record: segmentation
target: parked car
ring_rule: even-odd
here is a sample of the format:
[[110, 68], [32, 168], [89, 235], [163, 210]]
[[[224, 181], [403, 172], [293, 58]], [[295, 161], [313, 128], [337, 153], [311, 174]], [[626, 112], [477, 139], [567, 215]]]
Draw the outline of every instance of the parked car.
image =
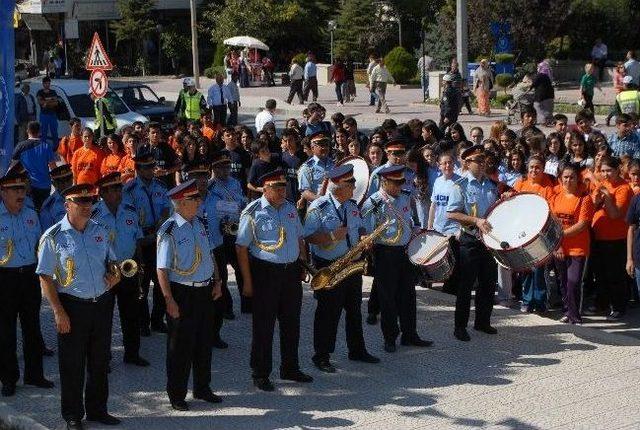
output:
[[148, 86], [142, 83], [137, 82], [115, 81], [110, 81], [110, 88], [118, 94], [132, 110], [147, 117], [150, 121], [160, 123], [163, 129], [167, 129], [173, 126], [175, 119], [174, 108], [167, 103], [164, 97], [158, 97], [156, 93]]
[[[88, 86], [88, 82], [84, 80], [60, 79], [53, 79], [50, 87], [58, 94], [59, 107], [57, 112], [58, 124], [58, 133], [60, 137], [70, 133], [69, 120], [74, 117], [80, 118], [83, 127], [89, 127], [93, 129], [95, 120], [94, 104], [89, 94]], [[127, 125], [130, 125], [137, 121], [144, 123], [149, 121], [146, 117], [131, 110], [127, 105], [114, 91], [110, 89], [105, 96], [109, 101], [116, 119], [118, 130]], [[31, 94], [36, 95], [38, 91], [42, 89], [41, 79], [29, 79], [24, 81], [30, 83]], [[20, 91], [20, 84], [16, 84], [15, 88], [16, 94]], [[39, 116], [39, 105], [37, 105], [37, 113]]]

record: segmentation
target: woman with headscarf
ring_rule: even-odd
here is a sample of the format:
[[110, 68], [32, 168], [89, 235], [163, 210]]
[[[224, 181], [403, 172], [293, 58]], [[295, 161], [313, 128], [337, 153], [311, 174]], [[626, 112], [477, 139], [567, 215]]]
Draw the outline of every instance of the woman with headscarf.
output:
[[475, 70], [473, 87], [478, 103], [478, 113], [481, 115], [490, 116], [490, 104], [489, 99], [490, 95], [490, 91], [493, 85], [493, 76], [486, 59], [482, 59], [480, 62], [480, 66]]

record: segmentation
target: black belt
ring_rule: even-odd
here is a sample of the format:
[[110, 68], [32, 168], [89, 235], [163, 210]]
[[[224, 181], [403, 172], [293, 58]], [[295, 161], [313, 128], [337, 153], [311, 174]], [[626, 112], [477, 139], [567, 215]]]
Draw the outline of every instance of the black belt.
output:
[[0, 267], [0, 272], [14, 273], [21, 274], [31, 272], [35, 272], [36, 266], [36, 264], [30, 264], [32, 265], [28, 265], [17, 267]]
[[110, 291], [105, 291], [103, 294], [97, 297], [91, 298], [82, 298], [69, 294], [63, 293], [59, 293], [59, 297], [62, 299], [66, 299], [77, 302], [84, 303], [89, 303], [89, 304], [98, 302], [105, 298], [110, 296]]
[[256, 262], [259, 264], [265, 265], [273, 268], [285, 270], [293, 266], [298, 266], [299, 264], [297, 260], [292, 262], [286, 263], [274, 263], [263, 260], [260, 259], [252, 256], [251, 261], [252, 262]]
[[192, 288], [198, 288], [205, 287], [211, 284], [211, 280], [209, 278], [209, 280], [198, 282], [172, 282], [170, 283], [176, 284], [183, 287]]

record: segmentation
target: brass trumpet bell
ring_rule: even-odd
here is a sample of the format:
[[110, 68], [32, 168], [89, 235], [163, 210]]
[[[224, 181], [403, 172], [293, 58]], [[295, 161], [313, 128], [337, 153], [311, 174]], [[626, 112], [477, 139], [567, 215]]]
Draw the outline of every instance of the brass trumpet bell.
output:
[[132, 277], [136, 275], [138, 271], [138, 265], [136, 261], [132, 259], [126, 259], [119, 264], [119, 268], [121, 273], [124, 277]]

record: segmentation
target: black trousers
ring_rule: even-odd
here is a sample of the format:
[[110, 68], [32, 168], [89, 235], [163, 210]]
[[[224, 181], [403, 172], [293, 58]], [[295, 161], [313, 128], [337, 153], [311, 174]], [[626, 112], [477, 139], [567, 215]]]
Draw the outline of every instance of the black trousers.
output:
[[226, 105], [215, 105], [211, 107], [214, 118], [214, 122], [220, 124], [224, 126], [226, 123], [227, 112], [227, 108]]
[[[404, 250], [404, 247], [396, 246], [375, 245], [374, 249], [375, 271], [381, 316], [381, 328], [385, 342], [394, 342], [401, 331], [403, 337], [411, 338], [416, 335], [416, 295], [415, 290], [416, 272]], [[398, 319], [401, 323], [398, 329]]]
[[460, 276], [456, 301], [455, 316], [455, 327], [466, 328], [470, 314], [471, 292], [477, 280], [477, 286], [475, 298], [475, 325], [480, 326], [489, 325], [492, 311], [497, 279], [497, 265], [491, 254], [479, 240], [469, 234], [463, 233], [460, 239]]
[[318, 96], [318, 86], [317, 77], [313, 76], [315, 77], [310, 77], [306, 80], [304, 81], [303, 98], [305, 102], [307, 101], [309, 96], [309, 92], [312, 92], [313, 96], [313, 101], [316, 101]]
[[[222, 297], [219, 299], [214, 301], [214, 307], [213, 326], [212, 343], [220, 338], [220, 332], [223, 325], [223, 314], [225, 310], [225, 296], [229, 296], [229, 291], [226, 284], [227, 283], [226, 279], [222, 279], [221, 275], [222, 283]], [[221, 271], [223, 266], [226, 268], [226, 258], [224, 245], [220, 245], [212, 251], [217, 270]]]
[[[349, 352], [355, 354], [366, 352], [362, 324], [361, 306], [362, 298], [362, 276], [358, 274], [347, 278], [331, 290], [321, 290], [314, 292], [317, 303], [314, 319], [314, 344], [315, 354], [313, 358], [318, 360], [328, 359], [330, 354], [334, 352], [337, 334], [338, 325], [343, 308], [345, 312], [345, 319], [346, 339]], [[314, 263], [318, 269], [331, 265], [329, 261], [314, 257]]]
[[288, 96], [286, 102], [290, 104], [293, 100], [294, 96], [297, 95], [299, 103], [301, 104], [304, 102], [303, 89], [302, 90], [303, 83], [302, 79], [291, 80], [290, 87], [290, 91]]
[[[86, 408], [87, 415], [98, 416], [107, 413], [108, 385], [108, 365], [110, 357], [110, 350], [112, 329], [113, 293], [107, 292], [95, 302], [80, 301], [66, 294], [60, 294], [60, 301], [70, 320], [71, 330], [68, 334], [58, 334], [59, 366], [61, 390], [61, 404], [62, 416], [65, 421], [83, 419]], [[83, 402], [83, 388], [84, 390], [84, 405]]]
[[231, 103], [227, 103], [229, 111], [229, 115], [227, 121], [227, 125], [233, 126], [237, 125], [238, 119], [238, 102], [235, 102]]
[[626, 242], [624, 239], [611, 241], [597, 240], [593, 242], [593, 256], [590, 260], [593, 264], [593, 270], [595, 277], [595, 301], [596, 305], [600, 310], [609, 307], [613, 311], [625, 313], [628, 299], [629, 299], [628, 282], [625, 265], [626, 259]]
[[223, 291], [222, 302], [224, 307], [224, 311], [233, 311], [233, 300], [227, 287], [228, 277], [228, 269], [227, 265], [231, 265], [234, 270], [238, 291], [240, 296], [241, 310], [242, 313], [251, 313], [252, 299], [242, 295], [242, 291], [244, 283], [237, 259], [235, 247], [236, 236], [230, 235], [225, 235], [223, 238], [223, 249], [222, 258], [224, 258], [217, 267], [219, 267], [221, 277], [223, 285]]
[[167, 356], [166, 360], [167, 376], [167, 393], [171, 401], [185, 400], [190, 373], [193, 366], [193, 389], [194, 393], [210, 390], [211, 372], [211, 357], [212, 327], [214, 316], [214, 305], [211, 286], [203, 287], [191, 287], [171, 282], [171, 289], [173, 297], [179, 307], [180, 317], [176, 319], [168, 317]]
[[278, 319], [280, 334], [281, 371], [294, 371], [299, 369], [298, 351], [300, 332], [300, 316], [302, 300], [301, 270], [297, 262], [286, 264], [274, 264], [251, 257], [250, 266], [253, 282], [253, 298], [256, 305], [253, 310], [252, 326], [253, 330], [251, 356], [250, 362], [253, 378], [264, 378], [270, 375], [273, 365], [272, 351], [275, 322]]
[[24, 360], [24, 380], [39, 380], [43, 378], [43, 367], [39, 311], [42, 299], [40, 286], [35, 271], [35, 265], [31, 265], [20, 268], [0, 268], [0, 279], [2, 279], [0, 287], [0, 381], [4, 385], [15, 385], [20, 377], [17, 354], [17, 321], [20, 320]]
[[[156, 267], [156, 244], [155, 241], [151, 243], [146, 243], [142, 245], [142, 255], [144, 267], [144, 273], [142, 283], [142, 289], [140, 297], [140, 327], [149, 327], [150, 324], [156, 326], [161, 324], [165, 315], [166, 309], [165, 301], [158, 281]], [[150, 282], [153, 282], [153, 302], [151, 314], [149, 312], [148, 301], [148, 297], [150, 286]]]
[[121, 280], [112, 290], [115, 294], [119, 311], [120, 324], [123, 338], [124, 354], [124, 359], [134, 359], [139, 356], [140, 342], [140, 294], [137, 275], [131, 278], [123, 277]]

